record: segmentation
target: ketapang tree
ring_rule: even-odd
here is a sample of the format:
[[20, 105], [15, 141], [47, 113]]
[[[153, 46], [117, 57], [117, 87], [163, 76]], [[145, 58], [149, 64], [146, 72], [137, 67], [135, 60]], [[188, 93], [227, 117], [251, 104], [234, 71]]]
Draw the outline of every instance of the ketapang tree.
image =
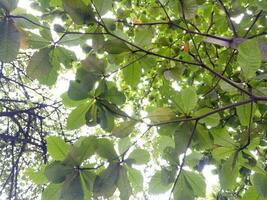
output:
[[[206, 200], [267, 200], [267, 194], [267, 62], [267, 2], [262, 0], [82, 0], [0, 0], [0, 158], [0, 198], [12, 200], [32, 199], [53, 200], [127, 199]], [[206, 187], [214, 176], [218, 185], [210, 190]], [[213, 169], [213, 177], [208, 177], [204, 169], [208, 166]]]

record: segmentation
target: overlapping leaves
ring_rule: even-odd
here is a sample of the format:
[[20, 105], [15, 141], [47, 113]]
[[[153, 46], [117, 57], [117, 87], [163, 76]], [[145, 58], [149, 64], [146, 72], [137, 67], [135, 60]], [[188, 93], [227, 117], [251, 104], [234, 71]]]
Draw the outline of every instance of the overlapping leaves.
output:
[[[147, 151], [140, 149], [136, 149], [127, 156], [123, 162], [119, 162], [120, 156], [115, 152], [114, 145], [110, 140], [102, 138], [98, 139], [94, 136], [82, 137], [72, 145], [67, 145], [61, 138], [54, 136], [47, 137], [48, 147], [48, 152], [54, 160], [47, 164], [43, 171], [37, 172], [33, 172], [29, 169], [27, 173], [32, 180], [36, 180], [37, 174], [38, 172], [44, 181], [35, 181], [36, 183], [41, 184], [48, 181], [49, 183], [42, 195], [43, 200], [63, 199], [61, 200], [74, 199], [81, 200], [90, 198], [92, 195], [96, 196], [111, 197], [118, 187], [122, 199], [129, 199], [133, 190], [138, 191], [142, 188], [143, 180], [141, 173], [132, 167], [133, 163], [135, 165], [146, 164], [149, 160], [149, 154]], [[88, 159], [95, 153], [104, 159], [108, 160], [109, 165], [106, 169], [100, 165], [99, 168], [100, 170], [98, 174], [95, 173], [93, 165], [88, 162]]]

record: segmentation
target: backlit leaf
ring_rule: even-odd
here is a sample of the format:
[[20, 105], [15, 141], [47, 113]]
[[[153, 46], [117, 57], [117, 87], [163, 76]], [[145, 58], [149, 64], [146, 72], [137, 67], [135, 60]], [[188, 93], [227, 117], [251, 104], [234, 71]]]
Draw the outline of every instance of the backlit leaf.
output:
[[93, 22], [94, 21], [94, 17], [92, 9], [91, 10], [90, 6], [86, 6], [82, 0], [62, 0], [63, 4], [63, 7], [67, 13], [71, 16], [72, 20], [77, 24], [81, 25], [82, 24], [88, 24]]
[[83, 104], [82, 104], [72, 111], [69, 115], [67, 119], [67, 128], [71, 130], [80, 128], [80, 127], [86, 123], [85, 115], [86, 113], [89, 109], [91, 105], [91, 102], [87, 102]]
[[49, 48], [44, 48], [42, 49], [41, 49], [33, 55], [28, 65], [27, 69], [27, 73], [31, 78], [36, 79], [41, 83], [49, 86], [54, 84], [56, 81], [58, 76], [56, 67], [52, 66], [50, 62], [49, 56], [51, 49]]
[[120, 167], [119, 173], [119, 177], [117, 183], [118, 188], [120, 192], [120, 199], [123, 200], [128, 200], [131, 195], [132, 191], [132, 190], [128, 177], [127, 173], [127, 169], [124, 167]]
[[256, 190], [260, 196], [260, 197], [265, 198], [267, 198], [267, 190], [266, 192], [267, 184], [267, 174], [262, 174], [256, 173], [253, 177], [253, 182], [254, 186], [256, 189]]
[[161, 172], [156, 172], [152, 177], [149, 183], [149, 190], [148, 188], [149, 193], [154, 194], [154, 195], [157, 194], [163, 193], [167, 191], [171, 188], [171, 184], [167, 185], [164, 185], [162, 182], [162, 177]]
[[45, 168], [45, 174], [48, 180], [52, 182], [53, 183], [62, 183], [65, 179], [67, 175], [71, 174], [74, 170], [72, 166], [68, 166], [64, 164], [60, 161], [54, 161]]
[[194, 89], [192, 88], [188, 88], [181, 90], [172, 100], [175, 106], [179, 111], [183, 113], [188, 114], [196, 107], [198, 99], [197, 95]]
[[136, 121], [132, 120], [130, 121], [126, 121], [119, 124], [119, 126], [115, 127], [112, 131], [112, 135], [113, 135], [120, 138], [126, 137], [131, 134], [132, 130], [133, 131], [136, 124]]
[[247, 40], [241, 44], [239, 48], [239, 52], [237, 60], [242, 70], [243, 74], [243, 76], [247, 79], [249, 79], [256, 76], [255, 75], [256, 71], [260, 68], [262, 59], [261, 54], [257, 40], [253, 40]]
[[142, 73], [141, 69], [141, 65], [137, 62], [134, 63], [127, 67], [123, 69], [123, 74], [125, 82], [129, 85], [134, 88], [136, 88], [140, 80]]
[[97, 196], [101, 196], [108, 197], [112, 196], [116, 189], [116, 185], [117, 181], [118, 181], [120, 168], [118, 164], [116, 163], [108, 166], [108, 168], [101, 172], [96, 178], [94, 184], [94, 194]]
[[170, 109], [168, 108], [156, 108], [153, 112], [149, 113], [148, 117], [149, 117], [150, 120], [154, 123], [158, 123], [170, 121], [175, 119], [176, 117], [175, 113]]
[[98, 139], [98, 145], [97, 150], [96, 150], [99, 155], [100, 156], [107, 159], [111, 161], [117, 158], [117, 156], [116, 152], [114, 148], [114, 144], [109, 140], [104, 138], [100, 139]]
[[[10, 62], [16, 59], [17, 55], [19, 51], [20, 43], [20, 35], [21, 35], [19, 31], [16, 27], [14, 23], [10, 20], [3, 20], [1, 21], [0, 22], [0, 61], [5, 62]], [[1, 7], [1, 2], [3, 1], [0, 1], [0, 5]], [[7, 2], [6, 0], [6, 4], [8, 4]]]
[[42, 195], [41, 200], [58, 200], [60, 196], [60, 192], [62, 187], [62, 184], [56, 184], [50, 183], [44, 190], [42, 193]]
[[53, 159], [58, 160], [64, 160], [68, 152], [68, 150], [69, 146], [59, 137], [55, 136], [50, 136], [46, 138], [47, 144], [47, 150], [49, 154], [49, 155], [53, 157]]
[[141, 149], [135, 149], [135, 150], [131, 152], [127, 159], [133, 160], [132, 161], [133, 163], [138, 165], [139, 164], [145, 164], [149, 161], [150, 157], [149, 153], [145, 150]]

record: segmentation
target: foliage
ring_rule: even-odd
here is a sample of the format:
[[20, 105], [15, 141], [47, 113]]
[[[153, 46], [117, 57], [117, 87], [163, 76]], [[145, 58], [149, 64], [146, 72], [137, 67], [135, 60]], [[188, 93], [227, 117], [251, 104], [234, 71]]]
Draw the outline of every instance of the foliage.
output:
[[[266, 138], [267, 66], [267, 23], [266, 19], [267, 7], [265, 1], [255, 0], [224, 1], [220, 0], [158, 0], [154, 1], [132, 0], [35, 0], [31, 2], [32, 11], [40, 13], [35, 16], [18, 7], [18, 0], [0, 0], [0, 54], [1, 68], [0, 79], [2, 87], [0, 93], [1, 123], [0, 143], [2, 150], [1, 157], [8, 165], [2, 164], [0, 196], [4, 194], [7, 199], [20, 199], [19, 193], [25, 191], [25, 184], [36, 184], [31, 192], [41, 196], [42, 200], [75, 200], [116, 198], [124, 200], [141, 198], [146, 199], [161, 194], [165, 194], [166, 199], [187, 200], [202, 198], [207, 199], [206, 186], [203, 169], [208, 164], [216, 167], [215, 173], [219, 178], [219, 191], [213, 191], [214, 199], [220, 200], [233, 199], [267, 199], [267, 142]], [[49, 92], [59, 84], [68, 71], [76, 75], [74, 80], [69, 80], [68, 91], [61, 91], [61, 99], [55, 103], [45, 104], [54, 100], [48, 97]], [[36, 84], [48, 93], [45, 94], [33, 88]], [[233, 18], [242, 15], [241, 21], [237, 23]], [[23, 184], [25, 177], [31, 181]], [[80, 52], [74, 50], [77, 46], [81, 48]], [[80, 54], [84, 54], [85, 58], [80, 60]], [[13, 100], [15, 93], [19, 100]], [[30, 159], [23, 155], [31, 155]], [[11, 79], [15, 75], [17, 79]]]

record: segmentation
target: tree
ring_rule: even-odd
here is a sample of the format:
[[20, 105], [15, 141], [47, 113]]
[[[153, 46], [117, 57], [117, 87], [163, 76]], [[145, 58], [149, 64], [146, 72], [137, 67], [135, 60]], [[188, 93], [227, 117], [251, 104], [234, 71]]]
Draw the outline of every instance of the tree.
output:
[[[150, 199], [152, 195], [165, 194], [166, 199], [185, 200], [207, 198], [205, 181], [202, 171], [207, 164], [217, 167], [215, 172], [219, 177], [219, 191], [213, 191], [213, 199], [267, 200], [267, 143], [266, 138], [267, 88], [266, 83], [267, 39], [266, 2], [258, 0], [242, 0], [236, 1], [224, 0], [132, 0], [34, 0], [31, 4], [32, 9], [39, 12], [38, 16], [17, 7], [18, 0], [0, 0], [0, 84], [0, 129], [1, 160], [0, 197], [8, 199], [36, 199], [41, 196], [42, 200], [120, 199]], [[50, 90], [60, 83], [68, 70], [75, 74], [75, 79], [70, 81], [68, 91], [62, 91], [61, 99], [55, 98]], [[81, 46], [80, 52], [73, 51], [73, 46]], [[85, 54], [86, 58], [82, 59], [76, 58], [79, 53]]]

